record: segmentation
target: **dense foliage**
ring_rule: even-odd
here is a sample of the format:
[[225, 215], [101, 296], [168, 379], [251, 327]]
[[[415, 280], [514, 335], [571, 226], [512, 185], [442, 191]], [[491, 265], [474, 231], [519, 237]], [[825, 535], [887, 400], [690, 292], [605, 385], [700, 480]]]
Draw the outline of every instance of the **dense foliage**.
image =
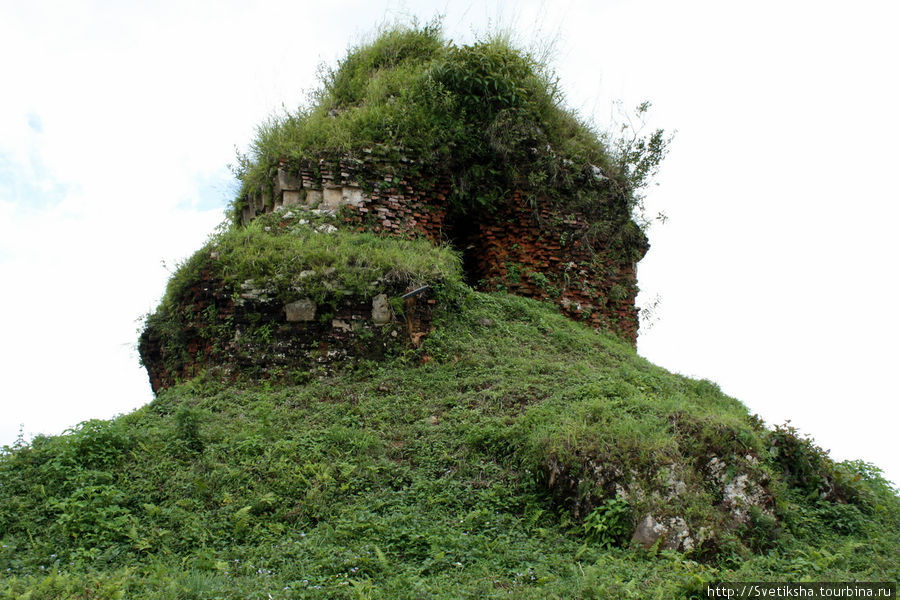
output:
[[243, 185], [235, 204], [236, 213], [253, 196], [267, 194], [280, 161], [291, 163], [328, 153], [351, 154], [363, 151], [402, 152], [435, 168], [451, 172], [455, 181], [451, 204], [460, 211], [492, 207], [514, 189], [523, 190], [531, 202], [550, 201], [582, 211], [595, 221], [628, 220], [639, 198], [636, 194], [664, 157], [668, 140], [660, 130], [648, 136], [626, 135], [615, 141], [606, 140], [564, 106], [562, 95], [548, 66], [499, 35], [460, 47], [444, 40], [438, 24], [419, 28], [398, 28], [385, 31], [372, 42], [353, 48], [334, 70], [326, 70], [309, 106], [272, 118], [260, 126], [249, 155], [238, 157], [237, 174]]
[[[273, 387], [265, 382], [226, 385], [202, 376], [163, 393], [148, 406], [112, 421], [88, 421], [64, 434], [6, 448], [0, 460], [0, 598], [58, 599], [435, 598], [695, 598], [709, 581], [808, 579], [896, 581], [899, 574], [900, 500], [870, 464], [838, 464], [789, 427], [766, 431], [738, 402], [722, 394], [715, 385], [670, 374], [638, 357], [630, 347], [560, 316], [550, 306], [520, 298], [472, 293], [441, 316], [434, 332], [421, 349], [302, 386]], [[775, 496], [774, 518], [757, 512], [741, 529], [724, 530], [689, 553], [629, 548], [630, 533], [643, 514], [639, 499], [626, 500], [589, 485], [563, 493], [547, 485], [547, 465], [553, 461], [577, 466], [580, 457], [602, 456], [606, 465], [633, 466], [639, 480], [657, 468], [733, 455], [735, 450], [757, 453]], [[710, 493], [703, 482], [684, 477], [686, 499]], [[591, 513], [576, 518], [573, 503], [594, 495]], [[710, 503], [683, 507], [685, 514], [716, 510]]]

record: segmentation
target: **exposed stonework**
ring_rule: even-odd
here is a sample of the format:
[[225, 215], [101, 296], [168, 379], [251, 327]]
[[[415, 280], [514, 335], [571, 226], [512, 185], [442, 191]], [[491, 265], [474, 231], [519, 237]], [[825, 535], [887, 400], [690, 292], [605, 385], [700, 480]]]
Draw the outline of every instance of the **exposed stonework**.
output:
[[[437, 169], [403, 156], [398, 149], [380, 149], [359, 159], [349, 156], [324, 156], [317, 160], [282, 162], [268, 188], [250, 199], [240, 215], [245, 225], [263, 213], [278, 213], [278, 218], [266, 225], [266, 233], [288, 226], [309, 226], [319, 234], [334, 235], [337, 227], [399, 238], [425, 238], [434, 245], [449, 244], [461, 251], [467, 282], [480, 291], [503, 291], [557, 303], [562, 313], [636, 343], [637, 332], [635, 262], [647, 248], [642, 234], [628, 253], [616, 252], [614, 244], [591, 230], [589, 219], [577, 212], [563, 212], [556, 204], [527, 197], [513, 190], [491, 208], [462, 210], [449, 204], [455, 183], [449, 168]], [[434, 300], [426, 294], [405, 295], [413, 290], [374, 286], [369, 294], [350, 297], [339, 288], [330, 288], [334, 298], [319, 307], [300, 284], [296, 299], [277, 294], [269, 281], [246, 280], [230, 293], [223, 291], [221, 281], [198, 280], [191, 297], [178, 300], [186, 320], [175, 344], [160, 342], [161, 331], [146, 330], [139, 347], [155, 391], [204, 369], [251, 373], [308, 372], [333, 363], [345, 363], [382, 354], [388, 346], [399, 342], [418, 347], [429, 331]], [[598, 177], [587, 173], [588, 185]], [[403, 307], [390, 303], [403, 298]], [[320, 275], [330, 277], [328, 267]], [[302, 280], [307, 271], [296, 274]]]
[[637, 292], [635, 266], [632, 261], [616, 258], [605, 247], [586, 243], [587, 225], [575, 215], [562, 215], [551, 207], [542, 207], [537, 214], [527, 206], [518, 193], [514, 193], [511, 200], [502, 210], [486, 215], [474, 224], [474, 229], [466, 241], [466, 246], [473, 246], [469, 267], [473, 279], [483, 290], [507, 290], [514, 294], [558, 302], [563, 313], [573, 318], [587, 321], [596, 327], [614, 331], [633, 343], [637, 340], [638, 317], [635, 301]]
[[315, 319], [317, 305], [309, 298], [305, 298], [285, 305], [286, 320], [289, 322], [310, 321]]
[[270, 192], [251, 199], [241, 216], [245, 225], [257, 214], [300, 204], [338, 213], [347, 225], [385, 235], [426, 238], [435, 243], [451, 243], [463, 252], [468, 281], [478, 289], [489, 291], [505, 290], [515, 294], [556, 302], [564, 314], [605, 330], [611, 330], [634, 344], [637, 338], [638, 314], [635, 304], [637, 292], [635, 263], [647, 249], [644, 239], [637, 245], [636, 256], [620, 256], [601, 239], [590, 240], [588, 220], [578, 213], [564, 213], [547, 201], [533, 208], [520, 192], [512, 191], [498, 209], [452, 218], [448, 204], [452, 183], [450, 174], [427, 172], [421, 163], [401, 156], [385, 158], [370, 153], [363, 159], [344, 157], [281, 164]]
[[[734, 523], [746, 523], [749, 519], [750, 508], [755, 507], [768, 515], [772, 515], [773, 498], [765, 486], [767, 480], [760, 481], [758, 477], [753, 477], [751, 473], [736, 471], [720, 458], [716, 456], [712, 456], [706, 465], [706, 470], [710, 479], [716, 482], [721, 491], [721, 506], [729, 512]], [[752, 455], [748, 455], [743, 458], [748, 464], [755, 465], [757, 461]]]
[[689, 529], [683, 518], [677, 517], [670, 518], [662, 522], [657, 521], [651, 514], [647, 514], [643, 520], [639, 523], [634, 532], [632, 538], [633, 543], [648, 549], [659, 543], [661, 549], [690, 551], [696, 546]]
[[[764, 470], [758, 468], [758, 461], [752, 454], [728, 456], [724, 459], [713, 455], [707, 462], [695, 463], [677, 460], [642, 471], [624, 467], [621, 458], [604, 458], [579, 453], [577, 460], [563, 463], [554, 455], [543, 465], [541, 475], [551, 496], [559, 505], [567, 507], [575, 518], [583, 520], [610, 498], [626, 501], [640, 516], [631, 537], [632, 544], [645, 547], [689, 552], [706, 544], [715, 544], [715, 538], [725, 532], [745, 532], [754, 511], [773, 517], [774, 499], [767, 486], [769, 482]], [[712, 506], [712, 510], [702, 514], [690, 509], [701, 505]]]
[[[334, 365], [343, 368], [361, 359], [378, 359], [397, 344], [418, 345], [430, 329], [433, 303], [427, 293], [408, 298], [405, 318], [395, 318], [393, 314], [373, 311], [373, 305], [387, 304], [387, 293], [378, 294], [373, 297], [349, 297], [327, 307], [328, 313], [319, 316], [316, 304], [308, 297], [283, 305], [270, 298], [266, 290], [246, 285], [243, 293], [235, 297], [228, 294], [223, 283], [206, 273], [191, 287], [182, 307], [184, 314], [194, 316], [178, 334], [181, 338], [177, 351], [169, 350], [161, 331], [146, 328], [138, 342], [141, 359], [148, 372], [154, 393], [208, 369], [225, 378], [240, 372], [280, 378], [307, 378], [317, 373], [329, 373]], [[408, 289], [391, 287], [385, 290], [393, 296], [400, 296]]]
[[372, 301], [372, 310], [371, 315], [373, 323], [381, 325], [390, 322], [391, 318], [391, 314], [388, 299], [386, 294], [377, 294]]

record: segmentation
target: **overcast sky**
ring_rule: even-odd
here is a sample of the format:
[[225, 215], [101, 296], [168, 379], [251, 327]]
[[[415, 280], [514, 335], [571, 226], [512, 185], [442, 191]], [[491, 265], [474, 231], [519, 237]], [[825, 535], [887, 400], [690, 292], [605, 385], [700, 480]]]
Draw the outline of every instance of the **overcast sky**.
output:
[[640, 266], [641, 305], [661, 297], [652, 326], [640, 332], [639, 353], [669, 370], [713, 380], [772, 425], [789, 420], [840, 459], [864, 459], [882, 467], [893, 481], [900, 481], [900, 454], [896, 450], [900, 321], [897, 313], [900, 195], [894, 181], [900, 163], [897, 72], [900, 2], [730, 1], [385, 2], [67, 1], [0, 2], [0, 52], [4, 87], [0, 97], [0, 444], [13, 443], [22, 424], [26, 435], [58, 433], [84, 420], [128, 412], [153, 398], [135, 350], [139, 317], [156, 307], [172, 267], [199, 247], [220, 221], [236, 186], [226, 166], [251, 139], [256, 125], [281, 106], [296, 107], [314, 85], [317, 64], [331, 64], [385, 21], [443, 14], [447, 36], [461, 43], [494, 26], [512, 27], [523, 44], [554, 48], [554, 63], [571, 106], [602, 127], [610, 121], [614, 99], [628, 106], [652, 100], [652, 125], [678, 131], [669, 156], [647, 200], [649, 212], [665, 211], [669, 222], [650, 230], [652, 249]]

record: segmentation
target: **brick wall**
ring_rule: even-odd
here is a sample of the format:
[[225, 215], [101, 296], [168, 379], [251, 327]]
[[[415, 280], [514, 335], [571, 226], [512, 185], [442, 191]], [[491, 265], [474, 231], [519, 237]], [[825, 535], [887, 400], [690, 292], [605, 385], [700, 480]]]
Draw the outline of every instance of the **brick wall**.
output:
[[271, 190], [253, 199], [242, 215], [247, 223], [255, 214], [301, 203], [339, 212], [347, 226], [380, 234], [408, 237], [423, 236], [435, 243], [450, 243], [462, 252], [468, 281], [479, 290], [499, 290], [558, 303], [562, 313], [608, 331], [636, 344], [639, 316], [634, 302], [637, 293], [635, 260], [618, 257], [603, 240], [590, 237], [588, 223], [583, 215], [563, 212], [546, 201], [534, 207], [515, 191], [496, 210], [454, 216], [448, 202], [451, 190], [451, 175], [427, 169], [421, 162], [396, 154], [387, 158], [366, 152], [361, 158], [326, 156], [317, 160], [281, 164]]
[[530, 208], [517, 192], [499, 211], [478, 216], [464, 244], [469, 248], [469, 270], [481, 289], [490, 291], [505, 290], [518, 295], [556, 302], [563, 313], [573, 318], [586, 321], [595, 327], [610, 330], [635, 344], [637, 339], [638, 317], [635, 301], [637, 292], [635, 266], [633, 262], [616, 258], [599, 240], [588, 241], [588, 224], [576, 215], [566, 214], [549, 206], [541, 206], [537, 210]]
[[[224, 283], [205, 269], [198, 280], [180, 297], [174, 309], [178, 315], [177, 333], [148, 325], [140, 337], [139, 351], [154, 393], [211, 369], [217, 377], [228, 379], [239, 374], [251, 374], [258, 377], [303, 381], [316, 374], [327, 374], [365, 359], [378, 359], [399, 345], [417, 346], [430, 330], [434, 301], [429, 291], [406, 298], [405, 315], [398, 317], [386, 306], [388, 296], [399, 296], [411, 290], [401, 286], [385, 287], [372, 297], [347, 297], [318, 307], [310, 301], [306, 311], [268, 299], [264, 294], [247, 293], [242, 296], [229, 293]], [[174, 333], [179, 339], [166, 339]]]

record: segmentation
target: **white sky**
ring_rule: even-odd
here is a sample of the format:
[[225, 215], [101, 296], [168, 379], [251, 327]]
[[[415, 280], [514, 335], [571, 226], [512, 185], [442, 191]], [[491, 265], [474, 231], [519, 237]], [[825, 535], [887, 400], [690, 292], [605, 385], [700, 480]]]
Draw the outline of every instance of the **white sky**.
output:
[[698, 1], [394, 2], [94, 1], [0, 2], [0, 53], [3, 75], [0, 96], [0, 444], [12, 443], [23, 423], [26, 434], [59, 432], [81, 421], [127, 412], [152, 399], [134, 348], [139, 317], [156, 307], [172, 265], [199, 247], [219, 222], [235, 187], [226, 165], [234, 159], [234, 146], [246, 147], [257, 124], [283, 104], [292, 109], [302, 101], [320, 62], [331, 64], [379, 23], [416, 15], [423, 22], [442, 12], [448, 36], [463, 43], [490, 25], [512, 26], [525, 43], [555, 42], [556, 66], [571, 105], [602, 124], [609, 122], [612, 100], [653, 102], [652, 125], [678, 131], [672, 150], [647, 201], [651, 213], [664, 210], [670, 221], [651, 230], [652, 249], [640, 266], [641, 304], [662, 296], [655, 324], [640, 336], [639, 353], [670, 370], [715, 381], [773, 425], [789, 419], [839, 459], [865, 459], [883, 468], [891, 480], [900, 481], [900, 454], [894, 448], [900, 393], [890, 373], [898, 374], [900, 322], [896, 308], [900, 195], [893, 181], [900, 158], [900, 91], [898, 87], [900, 4], [896, 0], [847, 2], [771, 0], [748, 2]]

